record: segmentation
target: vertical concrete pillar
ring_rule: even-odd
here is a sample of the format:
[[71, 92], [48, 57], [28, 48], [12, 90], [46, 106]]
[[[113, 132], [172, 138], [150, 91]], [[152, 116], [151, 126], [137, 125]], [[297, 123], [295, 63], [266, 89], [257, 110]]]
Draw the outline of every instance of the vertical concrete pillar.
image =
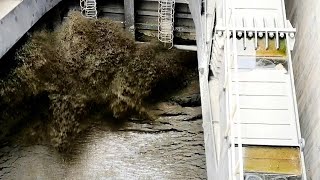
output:
[[316, 180], [320, 179], [320, 135], [320, 77], [320, 56], [319, 52], [320, 46], [320, 36], [319, 32], [320, 24], [320, 0], [285, 0], [286, 4], [288, 18], [297, 29], [295, 47], [293, 51], [293, 68], [294, 72], [298, 105], [302, 136], [305, 140], [305, 145], [304, 152], [308, 179]]
[[124, 0], [124, 6], [125, 22], [125, 29], [133, 34], [134, 37], [135, 35], [135, 22], [134, 13], [135, 15], [134, 10], [134, 0]]

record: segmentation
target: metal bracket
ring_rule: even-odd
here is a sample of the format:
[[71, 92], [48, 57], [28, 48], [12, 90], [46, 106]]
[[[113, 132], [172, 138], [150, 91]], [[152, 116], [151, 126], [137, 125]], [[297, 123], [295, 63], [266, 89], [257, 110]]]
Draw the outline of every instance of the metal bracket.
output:
[[[293, 50], [295, 43], [295, 32], [292, 32], [287, 35], [289, 35], [288, 39], [289, 43], [288, 45], [291, 51]], [[293, 28], [292, 25], [288, 19], [286, 25], [288, 28]]]

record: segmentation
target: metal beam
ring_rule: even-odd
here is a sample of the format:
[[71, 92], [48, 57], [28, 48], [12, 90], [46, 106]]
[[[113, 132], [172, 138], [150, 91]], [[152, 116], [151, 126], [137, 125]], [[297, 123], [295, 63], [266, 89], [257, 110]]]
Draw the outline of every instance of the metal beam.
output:
[[134, 37], [135, 35], [135, 27], [134, 10], [134, 0], [124, 0], [124, 6], [125, 22], [125, 29], [132, 33]]

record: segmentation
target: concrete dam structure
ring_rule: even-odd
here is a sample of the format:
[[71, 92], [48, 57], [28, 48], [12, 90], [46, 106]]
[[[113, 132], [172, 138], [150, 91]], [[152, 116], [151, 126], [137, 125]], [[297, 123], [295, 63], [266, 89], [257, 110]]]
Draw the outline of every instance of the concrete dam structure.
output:
[[[316, 1], [278, 0], [126, 0], [113, 0], [109, 1], [97, 0], [64, 1], [58, 0], [2, 0], [0, 4], [0, 59], [48, 12], [64, 20], [64, 11], [80, 11], [84, 17], [91, 19], [108, 18], [116, 22], [132, 36], [138, 44], [157, 39], [168, 49], [178, 49], [188, 51], [197, 51], [197, 65], [201, 103], [203, 138], [206, 166], [206, 179], [218, 180], [320, 180], [319, 162], [320, 144], [318, 127], [320, 123], [319, 99], [320, 85], [316, 82], [320, 71], [317, 53], [317, 42], [318, 10], [320, 3]], [[165, 167], [159, 166], [148, 172], [148, 176], [134, 177], [122, 176], [118, 179], [136, 178], [154, 179], [184, 179], [184, 175], [164, 176], [155, 171], [155, 177], [151, 177], [152, 170], [163, 169], [169, 172]], [[194, 117], [194, 110], [182, 109], [180, 114]], [[204, 179], [199, 168], [190, 179]], [[200, 149], [188, 148], [184, 153]], [[117, 179], [117, 175], [113, 176], [107, 173], [106, 178], [110, 177]], [[190, 128], [186, 128], [191, 132], [198, 135]], [[130, 168], [134, 170], [134, 165], [130, 164]]]

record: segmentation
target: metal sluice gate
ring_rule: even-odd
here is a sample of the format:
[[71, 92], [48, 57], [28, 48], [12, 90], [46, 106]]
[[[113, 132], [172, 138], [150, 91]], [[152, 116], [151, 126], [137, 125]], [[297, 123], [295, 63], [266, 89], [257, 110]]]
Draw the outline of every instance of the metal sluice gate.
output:
[[[286, 18], [284, 0], [225, 0], [219, 2], [215, 8], [216, 14], [216, 21], [213, 29], [205, 29], [203, 34], [213, 34], [213, 38], [205, 43], [209, 72], [208, 89], [204, 86], [200, 87], [204, 97], [210, 97], [209, 100], [202, 98], [202, 101], [208, 101], [208, 107], [202, 107], [210, 110], [209, 116], [203, 117], [204, 121], [209, 121], [204, 126], [212, 125], [212, 127], [203, 127], [210, 137], [206, 141], [206, 154], [212, 156], [211, 160], [207, 159], [207, 167], [211, 168], [208, 173], [208, 179], [235, 180], [306, 180], [303, 149], [304, 141], [301, 136], [294, 84], [294, 78], [292, 69], [291, 52], [294, 46], [296, 29], [291, 26], [290, 22]], [[207, 15], [204, 22], [208, 22]]]
[[[303, 154], [304, 142], [301, 136], [292, 66], [291, 55], [295, 41], [295, 34], [296, 30], [286, 18], [284, 0], [204, 0], [199, 3], [189, 1], [190, 7], [195, 9], [194, 13], [201, 8], [201, 15], [197, 16], [193, 15], [193, 20], [204, 27], [197, 29], [198, 43], [201, 100], [203, 107], [203, 123], [206, 147], [208, 180], [307, 180]], [[170, 48], [173, 48], [175, 0], [158, 0], [158, 39]], [[81, 11], [84, 16], [92, 18], [97, 18], [96, 4], [95, 0], [81, 0]], [[210, 28], [210, 23], [215, 25]]]

